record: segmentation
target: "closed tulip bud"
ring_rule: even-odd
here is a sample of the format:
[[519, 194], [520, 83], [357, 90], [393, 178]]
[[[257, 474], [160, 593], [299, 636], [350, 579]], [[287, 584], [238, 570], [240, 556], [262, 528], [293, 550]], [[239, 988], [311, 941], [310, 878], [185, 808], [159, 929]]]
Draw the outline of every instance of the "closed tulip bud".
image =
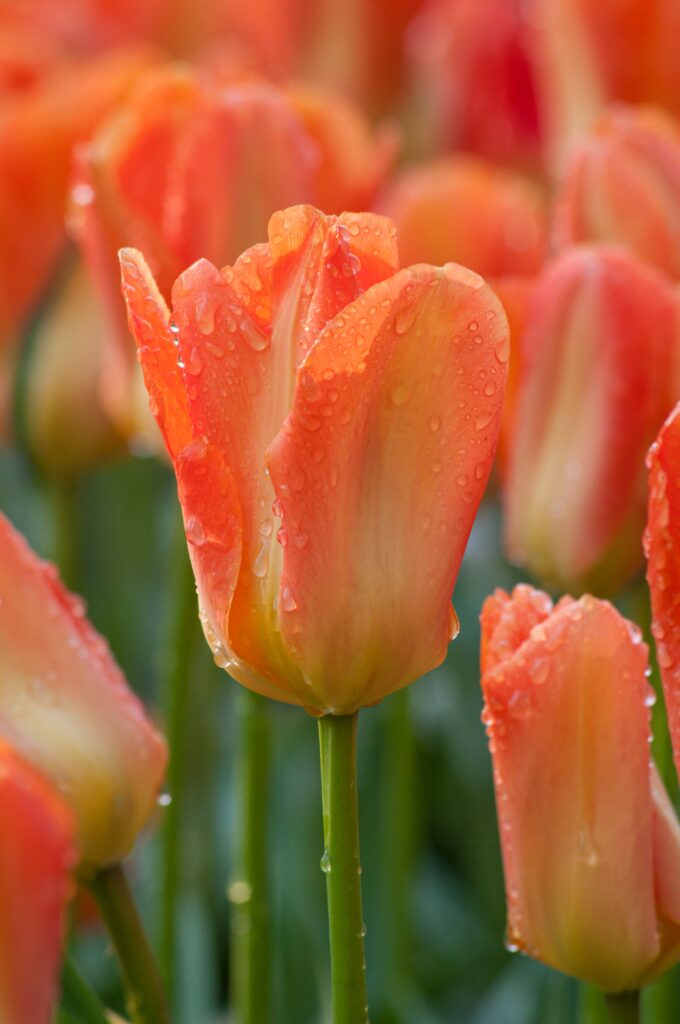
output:
[[555, 239], [558, 245], [586, 241], [607, 242], [625, 245], [638, 256], [674, 277], [680, 277], [680, 235], [676, 226], [680, 216], [680, 133], [672, 119], [653, 108], [640, 109], [616, 107], [610, 113], [574, 152], [558, 194]]
[[107, 646], [86, 619], [81, 601], [61, 587], [53, 567], [40, 561], [6, 519], [0, 516], [0, 648], [0, 736], [54, 783], [75, 814], [81, 870], [85, 873], [115, 863], [125, 856], [152, 811], [165, 768], [166, 750], [164, 741], [146, 717], [140, 703], [128, 687]]
[[680, 959], [680, 825], [649, 754], [649, 706], [654, 697], [647, 681], [648, 653], [637, 629], [608, 604], [587, 595], [577, 601], [565, 596], [554, 608], [547, 595], [520, 585], [509, 595], [500, 590], [486, 601], [482, 614], [482, 684], [485, 701], [484, 715], [492, 756], [507, 897], [509, 945], [611, 993], [637, 989], [654, 979]]
[[373, 214], [324, 215], [309, 207], [294, 207], [271, 218], [268, 244], [255, 246], [222, 272], [202, 259], [176, 281], [171, 314], [138, 252], [122, 252], [123, 287], [153, 409], [174, 462], [205, 631], [218, 660], [236, 679], [257, 692], [323, 713], [349, 714], [403, 686], [441, 662], [455, 626], [450, 599], [465, 544], [489, 474], [498, 433], [508, 354], [507, 324], [500, 304], [479, 276], [452, 264], [440, 269], [422, 265], [398, 271], [394, 225]]
[[645, 533], [645, 550], [648, 561], [647, 578], [650, 589], [653, 617], [652, 629], [656, 643], [657, 659], [664, 688], [665, 702], [676, 765], [680, 771], [680, 406], [676, 406], [662, 428], [648, 455], [649, 481], [649, 499], [647, 529]]
[[26, 373], [25, 424], [31, 453], [46, 476], [69, 481], [121, 451], [124, 444], [103, 410], [100, 394], [103, 335], [106, 329], [101, 309], [83, 266], [77, 263], [65, 274], [42, 313], [33, 333], [32, 349]]
[[0, 848], [0, 1020], [5, 1024], [50, 1024], [57, 998], [66, 905], [72, 893], [71, 873], [77, 858], [74, 842], [74, 823], [69, 808], [53, 787], [6, 743], [0, 739], [0, 818], [3, 830], [3, 841]]
[[460, 262], [486, 277], [494, 278], [538, 273], [546, 256], [546, 203], [540, 188], [525, 176], [500, 169], [479, 159], [458, 156], [444, 158], [412, 167], [403, 172], [382, 197], [381, 208], [396, 223], [401, 257], [406, 264], [424, 261], [439, 265], [447, 261]]
[[561, 587], [613, 592], [640, 567], [646, 498], [644, 454], [673, 402], [673, 377], [677, 330], [677, 301], [666, 280], [653, 269], [620, 251], [596, 246], [575, 248], [558, 257], [542, 274], [530, 298], [522, 344], [522, 360], [506, 484], [506, 546], [512, 560], [529, 567], [539, 580]]

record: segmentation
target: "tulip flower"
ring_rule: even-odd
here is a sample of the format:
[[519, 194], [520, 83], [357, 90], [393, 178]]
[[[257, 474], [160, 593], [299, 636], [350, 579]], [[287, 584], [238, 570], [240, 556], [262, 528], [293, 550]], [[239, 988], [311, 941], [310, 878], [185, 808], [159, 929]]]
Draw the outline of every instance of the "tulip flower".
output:
[[58, 981], [66, 905], [71, 895], [70, 871], [75, 867], [74, 823], [68, 806], [50, 784], [6, 743], [0, 739], [0, 818], [3, 830], [3, 840], [0, 849], [0, 1018], [4, 1024], [49, 1024], [58, 992]]
[[0, 663], [0, 736], [54, 783], [75, 814], [81, 870], [85, 875], [123, 859], [152, 811], [165, 768], [166, 752], [164, 741], [149, 722], [102, 639], [85, 618], [82, 602], [61, 587], [53, 567], [39, 560], [6, 519], [0, 515], [0, 644], [3, 654]]
[[649, 481], [649, 503], [647, 529], [645, 533], [645, 552], [648, 560], [647, 577], [650, 589], [653, 617], [652, 628], [656, 643], [657, 658], [663, 684], [668, 721], [675, 757], [676, 767], [680, 767], [680, 487], [680, 406], [676, 406], [664, 424], [648, 455]]
[[494, 160], [532, 166], [537, 162], [541, 132], [532, 70], [530, 66], [525, 5], [518, 0], [487, 0], [482, 4], [474, 0], [428, 0], [410, 27], [406, 40], [418, 106], [419, 123], [415, 128], [428, 152], [460, 148]]
[[546, 255], [547, 233], [545, 202], [540, 189], [529, 179], [516, 173], [508, 172], [475, 158], [458, 156], [445, 158], [417, 165], [404, 171], [383, 195], [380, 208], [396, 222], [401, 256], [405, 263], [425, 261], [438, 264], [448, 261], [460, 262], [486, 277], [495, 278], [507, 275], [535, 274], [539, 271]]
[[486, 483], [497, 437], [508, 353], [506, 319], [492, 291], [475, 275], [451, 264], [440, 271], [423, 265], [398, 271], [394, 226], [386, 219], [365, 213], [326, 217], [308, 206], [276, 213], [269, 225], [269, 244], [257, 246], [221, 272], [202, 259], [175, 282], [171, 315], [139, 253], [122, 252], [124, 291], [152, 406], [174, 462], [206, 634], [219, 662], [238, 680], [255, 691], [323, 713], [349, 714], [417, 678], [442, 661], [452, 630], [450, 596], [477, 505]]
[[680, 236], [676, 226], [680, 213], [680, 132], [671, 118], [652, 108], [637, 109], [620, 106], [613, 109], [574, 152], [557, 197], [555, 240], [557, 245], [586, 241], [610, 242], [625, 245], [641, 258], [648, 261], [675, 278], [680, 277]]
[[174, 463], [205, 634], [218, 664], [253, 692], [301, 706], [320, 718], [322, 782], [330, 928], [334, 1019], [352, 1021], [366, 1018], [355, 755], [357, 709], [377, 702], [441, 662], [458, 625], [449, 600], [474, 514], [488, 477], [498, 434], [508, 355], [507, 323], [497, 298], [477, 275], [451, 263], [440, 270], [423, 264], [397, 271], [395, 226], [374, 214], [327, 215], [303, 205], [273, 215], [267, 244], [256, 245], [221, 272], [205, 259], [193, 265], [175, 282], [171, 313], [139, 252], [121, 252], [123, 288], [153, 411]]
[[482, 614], [482, 684], [485, 700], [484, 716], [492, 754], [508, 907], [508, 943], [553, 967], [586, 980], [611, 993], [640, 989], [680, 959], [680, 826], [649, 754], [649, 706], [654, 697], [647, 682], [648, 652], [638, 630], [608, 603], [586, 596], [577, 601], [567, 596], [554, 607], [547, 595], [520, 585], [509, 595], [500, 590], [486, 601]]
[[676, 0], [650, 0], [644, 3], [606, 0], [594, 4], [588, 0], [533, 0], [526, 11], [531, 28], [529, 43], [549, 164], [561, 172], [573, 146], [579, 144], [612, 102], [638, 103], [658, 105], [677, 117], [680, 113], [680, 68], [674, 43], [680, 27], [680, 13]]
[[677, 327], [677, 302], [668, 282], [652, 268], [615, 249], [594, 246], [575, 248], [559, 256], [542, 274], [530, 298], [521, 346], [522, 362], [506, 483], [506, 546], [512, 560], [527, 565], [540, 580], [560, 586], [612, 592], [639, 568], [645, 512], [644, 456], [674, 399], [674, 357]]
[[124, 443], [104, 412], [100, 395], [103, 353], [103, 339], [106, 329], [103, 313], [81, 263], [77, 263], [64, 274], [34, 329], [31, 350], [27, 363], [24, 413], [27, 437], [32, 455], [44, 476], [67, 483], [76, 479], [85, 471], [120, 453]]
[[278, 208], [306, 200], [326, 204], [336, 213], [351, 204], [370, 202], [394, 154], [394, 140], [390, 133], [373, 135], [359, 113], [341, 98], [300, 84], [284, 91], [258, 81], [223, 84], [171, 68], [150, 74], [128, 104], [104, 126], [78, 160], [74, 182], [72, 226], [109, 315], [111, 336], [104, 358], [102, 394], [105, 407], [125, 437], [148, 436], [148, 425], [139, 413], [136, 363], [120, 296], [116, 252], [122, 245], [142, 248], [164, 296], [169, 298], [172, 283], [186, 265], [203, 256], [222, 266], [265, 235], [269, 216]]

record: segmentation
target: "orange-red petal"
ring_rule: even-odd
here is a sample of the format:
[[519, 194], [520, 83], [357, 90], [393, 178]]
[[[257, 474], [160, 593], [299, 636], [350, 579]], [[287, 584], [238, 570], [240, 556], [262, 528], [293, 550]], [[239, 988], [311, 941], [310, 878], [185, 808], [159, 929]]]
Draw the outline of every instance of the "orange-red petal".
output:
[[650, 588], [657, 658], [663, 683], [668, 722], [673, 745], [676, 767], [680, 772], [680, 404], [673, 411], [664, 424], [648, 455], [649, 481], [649, 499], [647, 528], [645, 534], [645, 550], [648, 562], [647, 577]]
[[3, 829], [3, 841], [0, 848], [0, 1018], [4, 1024], [49, 1024], [56, 1004], [66, 906], [71, 894], [70, 873], [77, 861], [73, 817], [68, 807], [51, 785], [6, 743], [0, 739], [0, 817]]
[[83, 867], [88, 870], [116, 862], [128, 853], [136, 835], [151, 812], [165, 770], [166, 744], [145, 715], [141, 704], [128, 687], [107, 646], [86, 619], [82, 602], [62, 588], [53, 566], [41, 561], [5, 518], [0, 516], [0, 644], [3, 654], [0, 664], [0, 735], [54, 782], [74, 811], [78, 826], [78, 843]]
[[362, 294], [328, 324], [300, 367], [292, 412], [271, 448], [268, 463], [282, 513], [286, 539], [279, 603], [282, 631], [322, 709], [346, 714], [412, 681], [442, 661], [452, 631], [451, 594], [474, 515], [486, 484], [497, 439], [508, 352], [507, 323], [497, 298], [476, 274], [450, 264], [442, 270], [420, 265], [401, 271]]

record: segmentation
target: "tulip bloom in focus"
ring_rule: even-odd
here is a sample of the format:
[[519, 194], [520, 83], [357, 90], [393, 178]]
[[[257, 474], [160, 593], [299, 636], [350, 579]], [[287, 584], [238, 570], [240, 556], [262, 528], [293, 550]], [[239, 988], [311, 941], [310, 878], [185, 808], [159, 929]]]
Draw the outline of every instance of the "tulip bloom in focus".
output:
[[72, 885], [69, 875], [75, 865], [74, 826], [70, 810], [56, 791], [6, 743], [0, 740], [0, 818], [3, 830], [3, 841], [0, 848], [0, 1020], [5, 1024], [50, 1024], [57, 995], [66, 905], [70, 898]]
[[5, 518], [0, 517], [0, 736], [54, 783], [76, 815], [81, 869], [86, 872], [117, 862], [128, 853], [137, 834], [151, 813], [166, 766], [165, 742], [149, 722], [102, 639], [85, 618], [82, 603], [62, 587], [52, 566], [39, 560]]
[[645, 550], [648, 561], [647, 577], [650, 589], [653, 615], [652, 628], [656, 643], [657, 658], [664, 689], [665, 701], [676, 766], [680, 766], [680, 406], [676, 406], [662, 428], [648, 455], [649, 481], [649, 505], [647, 529], [645, 533]]
[[617, 107], [598, 125], [597, 130], [576, 149], [569, 164], [557, 198], [555, 240], [558, 245], [584, 241], [612, 242], [628, 246], [636, 255], [676, 278], [680, 276], [680, 134], [673, 119], [652, 108], [640, 109]]
[[680, 959], [680, 826], [649, 753], [649, 707], [653, 694], [646, 680], [649, 654], [637, 630], [608, 603], [586, 596], [577, 601], [565, 596], [554, 608], [547, 595], [520, 585], [509, 595], [499, 590], [485, 602], [482, 614], [482, 684], [485, 700], [484, 716], [492, 754], [507, 895], [509, 943], [553, 967], [593, 983], [609, 993], [637, 989], [650, 982]]
[[519, 364], [520, 379], [513, 417], [511, 448], [505, 483], [507, 548], [511, 559], [526, 565], [541, 580], [558, 586], [614, 592], [640, 565], [646, 499], [644, 455], [675, 398], [674, 361], [677, 327], [677, 305], [671, 286], [655, 270], [614, 249], [593, 246], [570, 249], [545, 269], [529, 298]]
[[261, 81], [223, 82], [172, 67], [149, 73], [131, 99], [98, 132], [90, 145], [81, 149], [74, 173], [71, 225], [111, 323], [101, 379], [103, 405], [125, 437], [138, 437], [148, 430], [146, 397], [139, 403], [138, 370], [120, 296], [117, 250], [130, 245], [143, 250], [161, 291], [169, 300], [172, 283], [181, 270], [202, 256], [220, 265], [235, 260], [241, 252], [265, 236], [269, 217], [277, 209], [308, 200], [338, 213], [348, 206], [369, 206], [394, 156], [396, 141], [391, 131], [373, 132], [364, 117], [340, 96], [312, 86], [295, 85], [283, 90]]
[[270, 222], [268, 244], [255, 246], [222, 272], [202, 259], [175, 282], [171, 314], [139, 253], [122, 252], [123, 287], [152, 406], [174, 463], [206, 635], [219, 663], [252, 690], [321, 713], [349, 714], [410, 682], [441, 662], [455, 628], [450, 597], [473, 519], [487, 480], [497, 439], [508, 354], [507, 324], [500, 304], [478, 275], [452, 264], [440, 269], [422, 265], [399, 270], [393, 223], [371, 213], [327, 217], [308, 206], [278, 212]]

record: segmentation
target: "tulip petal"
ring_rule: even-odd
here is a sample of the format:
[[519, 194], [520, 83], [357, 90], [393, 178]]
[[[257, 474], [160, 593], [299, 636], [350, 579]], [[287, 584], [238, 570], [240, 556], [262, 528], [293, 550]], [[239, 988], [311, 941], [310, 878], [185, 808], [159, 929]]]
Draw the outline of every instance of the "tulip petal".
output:
[[0, 740], [0, 818], [3, 828], [3, 841], [0, 848], [0, 1018], [4, 1024], [49, 1024], [58, 993], [58, 978], [67, 903], [73, 887], [68, 875], [76, 863], [73, 819], [68, 807], [45, 779], [15, 753], [9, 745]]
[[647, 577], [650, 589], [657, 657], [662, 679], [669, 727], [673, 746], [676, 768], [680, 772], [680, 540], [680, 426], [680, 404], [667, 419], [648, 455], [649, 481], [649, 503], [647, 529], [645, 533], [645, 550], [648, 562]]
[[[516, 650], [484, 675], [485, 717], [494, 761], [496, 797], [501, 830], [508, 905], [509, 940], [550, 965], [590, 981], [609, 991], [638, 987], [642, 975], [653, 963], [659, 950], [655, 903], [655, 883], [651, 836], [653, 814], [649, 780], [647, 650], [637, 631], [608, 604], [586, 596], [577, 602], [566, 598], [549, 618], [533, 628]], [[519, 594], [518, 612], [523, 618], [526, 600]]]
[[491, 670], [511, 656], [529, 636], [533, 628], [545, 620], [553, 610], [553, 603], [546, 593], [521, 583], [513, 591], [511, 596], [499, 588], [485, 601], [480, 619], [482, 630], [481, 669], [482, 675]]
[[652, 762], [651, 769], [651, 788], [653, 803], [653, 847], [655, 886], [659, 917], [660, 953], [655, 963], [643, 980], [644, 985], [652, 983], [680, 959], [680, 823], [656, 767]]
[[451, 592], [474, 516], [488, 477], [497, 437], [508, 354], [507, 322], [496, 297], [476, 274], [450, 264], [442, 270], [421, 266], [403, 270], [359, 296], [326, 327], [300, 367], [292, 413], [271, 447], [268, 462], [287, 534], [279, 601], [281, 630], [326, 710], [345, 714], [406, 684], [441, 662], [452, 633]]
[[0, 735], [54, 782], [75, 812], [79, 828], [79, 844], [84, 868], [99, 867], [120, 860], [129, 850], [136, 835], [152, 809], [166, 766], [165, 742], [146, 717], [141, 704], [128, 687], [107, 646], [86, 619], [82, 602], [62, 587], [52, 566], [40, 560], [5, 518], [0, 516], [0, 705]]
[[139, 356], [146, 385], [149, 392], [149, 404], [163, 435], [170, 455], [178, 453], [192, 441], [193, 437], [186, 396], [178, 363], [179, 354], [176, 338], [172, 329], [169, 310], [141, 253], [131, 249], [121, 249], [120, 258], [123, 291], [128, 312], [129, 326], [137, 341]]

